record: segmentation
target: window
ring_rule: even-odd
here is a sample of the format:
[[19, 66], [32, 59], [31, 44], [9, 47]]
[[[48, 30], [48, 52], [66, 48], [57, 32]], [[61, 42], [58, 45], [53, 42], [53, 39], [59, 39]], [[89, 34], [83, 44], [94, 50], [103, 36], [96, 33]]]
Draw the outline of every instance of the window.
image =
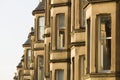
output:
[[21, 70], [19, 73], [19, 80], [23, 80], [23, 74]]
[[50, 80], [52, 80], [52, 71], [50, 71]]
[[39, 56], [38, 59], [38, 80], [44, 80], [44, 61], [43, 56]]
[[79, 80], [84, 80], [84, 64], [85, 66], [84, 61], [85, 56], [83, 55], [79, 57]]
[[39, 17], [39, 21], [38, 26], [39, 24], [38, 28], [39, 26], [38, 31], [38, 38], [39, 40], [43, 40], [44, 28], [45, 22], [45, 18], [43, 17]]
[[111, 19], [110, 15], [101, 15], [97, 16], [98, 18], [98, 29], [99, 27], [98, 36], [98, 71], [105, 71], [106, 72], [110, 70], [111, 62], [111, 38], [112, 40], [111, 33]]
[[64, 70], [56, 70], [55, 76], [56, 74], [56, 80], [64, 80]]
[[27, 50], [26, 59], [26, 67], [29, 68], [30, 68], [31, 56], [31, 50], [29, 49]]
[[73, 56], [72, 61], [72, 80], [74, 80], [74, 78], [75, 74], [74, 76], [75, 70], [75, 65], [74, 67], [75, 63], [74, 65], [75, 61]]
[[89, 18], [87, 21], [87, 73], [90, 73], [90, 26], [91, 22]]
[[57, 48], [59, 49], [63, 49], [65, 46], [65, 21], [64, 14], [57, 14]]
[[84, 8], [86, 0], [79, 0], [81, 1], [80, 4], [81, 5], [80, 7], [80, 11], [81, 17], [80, 15], [81, 19], [81, 27], [85, 27], [85, 12]]

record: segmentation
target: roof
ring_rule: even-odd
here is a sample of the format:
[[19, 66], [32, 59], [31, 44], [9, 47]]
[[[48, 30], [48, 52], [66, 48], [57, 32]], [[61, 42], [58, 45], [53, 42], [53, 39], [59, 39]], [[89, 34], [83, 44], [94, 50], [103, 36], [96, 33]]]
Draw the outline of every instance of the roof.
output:
[[39, 3], [38, 6], [34, 9], [32, 13], [33, 15], [39, 13], [44, 13], [45, 11], [45, 0], [41, 0], [43, 1]]
[[17, 66], [17, 68], [22, 68], [22, 62], [20, 62]]
[[23, 45], [24, 46], [31, 45], [31, 41], [30, 38], [28, 38]]
[[35, 28], [31, 27], [31, 31], [28, 35], [28, 38], [23, 45], [23, 47], [28, 46], [32, 45], [31, 44], [31, 39], [30, 38], [33, 34], [34, 36], [34, 29]]
[[17, 73], [15, 73], [15, 75], [13, 79], [16, 80], [18, 79]]

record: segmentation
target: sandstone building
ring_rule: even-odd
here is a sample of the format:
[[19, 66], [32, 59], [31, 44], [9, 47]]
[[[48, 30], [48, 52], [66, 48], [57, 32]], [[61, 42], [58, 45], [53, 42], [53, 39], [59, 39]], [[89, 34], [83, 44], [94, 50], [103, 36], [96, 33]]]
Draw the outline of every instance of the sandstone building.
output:
[[118, 0], [40, 0], [39, 4], [38, 5], [32, 13], [34, 17], [34, 23], [35, 23], [33, 28], [31, 28], [31, 31], [28, 36], [28, 40], [23, 44], [24, 52], [21, 60], [17, 67], [17, 73], [14, 78], [14, 80], [120, 80], [120, 57], [119, 59], [120, 53], [120, 19], [120, 1]]

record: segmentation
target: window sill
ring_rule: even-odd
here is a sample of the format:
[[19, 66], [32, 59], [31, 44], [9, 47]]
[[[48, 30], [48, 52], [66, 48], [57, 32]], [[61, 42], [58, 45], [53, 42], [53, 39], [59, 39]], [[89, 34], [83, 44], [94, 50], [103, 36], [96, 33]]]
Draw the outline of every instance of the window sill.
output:
[[45, 41], [43, 40], [37, 40], [36, 43], [43, 43]]
[[98, 71], [98, 73], [111, 73], [111, 71], [109, 70], [100, 70], [102, 71]]
[[57, 50], [52, 50], [52, 52], [62, 52], [71, 51], [68, 49], [55, 49]]
[[91, 73], [90, 76], [91, 77], [114, 77], [115, 75], [115, 73], [109, 71], [109, 73], [107, 72], [106, 74], [106, 71], [102, 71], [102, 72], [95, 73]]
[[63, 48], [57, 48], [57, 50], [65, 50], [64, 46]]

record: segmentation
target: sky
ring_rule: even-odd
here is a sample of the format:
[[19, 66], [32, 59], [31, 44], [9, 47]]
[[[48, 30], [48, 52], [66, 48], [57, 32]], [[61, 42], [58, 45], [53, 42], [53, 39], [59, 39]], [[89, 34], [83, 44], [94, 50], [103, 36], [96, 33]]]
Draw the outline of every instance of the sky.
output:
[[32, 11], [36, 8], [39, 2], [39, 0], [0, 0], [0, 80], [13, 80], [14, 74], [17, 70], [16, 71], [16, 67], [20, 61], [23, 54], [24, 48], [23, 50], [22, 44], [27, 40], [28, 34], [33, 26], [34, 26], [34, 16], [32, 15]]

